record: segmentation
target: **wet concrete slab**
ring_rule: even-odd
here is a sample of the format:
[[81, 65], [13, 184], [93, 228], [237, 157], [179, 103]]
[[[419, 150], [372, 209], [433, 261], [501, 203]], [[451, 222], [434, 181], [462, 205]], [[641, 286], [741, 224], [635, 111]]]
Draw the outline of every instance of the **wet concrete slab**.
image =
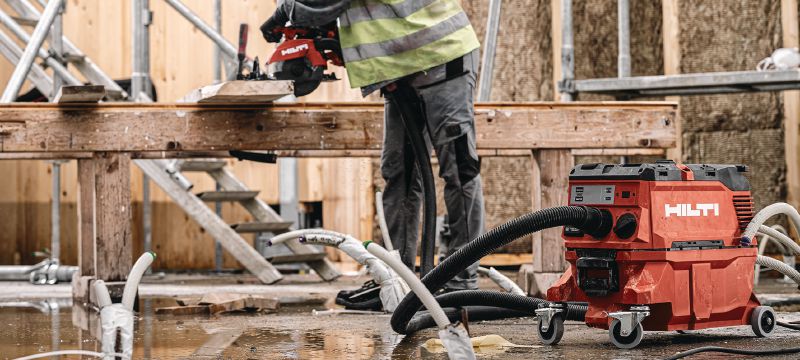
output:
[[[406, 337], [395, 334], [389, 328], [389, 316], [359, 315], [312, 316], [309, 308], [290, 308], [278, 314], [258, 315], [195, 316], [157, 316], [146, 310], [139, 317], [136, 325], [134, 358], [173, 359], [189, 358], [230, 359], [446, 359], [446, 355], [429, 353], [420, 347], [427, 340], [436, 336], [432, 329]], [[752, 349], [762, 349], [796, 346], [800, 333], [778, 328], [771, 338], [755, 338], [748, 327], [736, 327], [697, 331], [681, 334], [674, 332], [648, 332], [638, 349], [620, 350], [609, 343], [606, 331], [591, 329], [580, 323], [567, 323], [564, 339], [558, 346], [539, 346], [535, 333], [536, 321], [531, 318], [470, 324], [471, 336], [498, 334], [515, 344], [535, 346], [524, 348], [512, 348], [503, 353], [479, 355], [483, 359], [649, 359], [660, 358], [695, 347], [712, 345]], [[2, 308], [0, 314], [0, 358], [10, 358], [57, 349], [74, 349], [99, 350], [100, 344], [87, 332], [73, 326], [69, 307], [54, 313], [44, 312], [31, 308]], [[788, 321], [800, 320], [798, 313], [778, 313], [779, 318]], [[707, 354], [693, 357], [697, 359], [739, 358], [729, 356]], [[782, 359], [797, 359], [796, 354], [769, 358]]]
[[[349, 277], [333, 283], [322, 283], [309, 277], [300, 277], [278, 286], [254, 285], [248, 277], [237, 277], [212, 280], [189, 277], [170, 285], [150, 278], [142, 287], [141, 311], [136, 321], [134, 358], [173, 359], [189, 358], [210, 359], [446, 359], [444, 354], [431, 354], [420, 347], [426, 340], [436, 337], [435, 331], [428, 330], [406, 337], [394, 333], [389, 326], [390, 315], [312, 315], [312, 310], [328, 309], [332, 305], [286, 305], [273, 314], [181, 315], [156, 315], [154, 309], [160, 306], [174, 306], [176, 295], [185, 296], [220, 289], [293, 297], [311, 293], [332, 297], [339, 289], [356, 287], [364, 277]], [[797, 346], [800, 332], [778, 328], [770, 338], [755, 338], [749, 327], [735, 327], [695, 331], [682, 334], [675, 332], [647, 332], [639, 348], [620, 351], [609, 342], [607, 331], [589, 328], [580, 323], [567, 323], [564, 338], [558, 346], [540, 346], [536, 334], [536, 321], [532, 318], [517, 319], [470, 324], [471, 336], [499, 334], [513, 343], [532, 347], [512, 348], [501, 354], [479, 354], [480, 359], [657, 359], [695, 347], [712, 345], [750, 349], [763, 349]], [[54, 287], [4, 283], [0, 303], [0, 360], [58, 349], [76, 349], [99, 350], [100, 345], [89, 330], [76, 326], [67, 294], [56, 299], [42, 300], [44, 294], [59, 294], [61, 285]], [[766, 282], [765, 289], [772, 298], [791, 297], [798, 292], [795, 286]], [[800, 312], [780, 311], [777, 316], [783, 321], [800, 321]], [[737, 359], [741, 357], [716, 354], [702, 354], [691, 359]], [[776, 359], [797, 359], [798, 355], [771, 356]], [[9, 296], [9, 289], [23, 289], [14, 296]], [[30, 299], [21, 299], [20, 295], [37, 295]], [[483, 288], [491, 288], [490, 284], [481, 282]]]

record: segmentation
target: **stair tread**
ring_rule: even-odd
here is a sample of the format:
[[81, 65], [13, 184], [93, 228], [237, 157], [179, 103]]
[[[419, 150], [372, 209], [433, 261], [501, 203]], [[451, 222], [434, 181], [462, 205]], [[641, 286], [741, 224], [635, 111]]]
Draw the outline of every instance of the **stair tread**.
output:
[[223, 160], [187, 160], [180, 164], [180, 171], [193, 172], [199, 172], [212, 171], [221, 169], [227, 165], [227, 161]]
[[231, 227], [235, 230], [240, 233], [268, 232], [283, 231], [287, 230], [294, 224], [291, 222], [249, 222], [247, 223], [242, 223], [232, 224]]
[[326, 253], [322, 252], [314, 252], [316, 253], [298, 254], [277, 255], [267, 259], [270, 263], [275, 264], [298, 263], [302, 263], [309, 262], [318, 261], [322, 260], [326, 258]]
[[241, 201], [254, 199], [259, 193], [259, 191], [207, 191], [196, 194], [197, 197], [203, 200], [212, 202], [217, 201]]

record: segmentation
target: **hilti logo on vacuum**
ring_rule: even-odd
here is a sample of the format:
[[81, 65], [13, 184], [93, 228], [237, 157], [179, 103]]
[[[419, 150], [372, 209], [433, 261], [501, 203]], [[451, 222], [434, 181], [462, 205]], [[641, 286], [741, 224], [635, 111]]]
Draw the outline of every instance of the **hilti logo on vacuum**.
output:
[[715, 203], [707, 203], [705, 204], [674, 204], [676, 205], [665, 204], [665, 213], [666, 217], [674, 216], [683, 217], [691, 217], [712, 216], [719, 216], [719, 204]]
[[281, 51], [281, 55], [284, 56], [289, 54], [293, 54], [299, 52], [303, 50], [307, 50], [309, 49], [308, 44], [303, 44], [290, 48], [282, 50]]

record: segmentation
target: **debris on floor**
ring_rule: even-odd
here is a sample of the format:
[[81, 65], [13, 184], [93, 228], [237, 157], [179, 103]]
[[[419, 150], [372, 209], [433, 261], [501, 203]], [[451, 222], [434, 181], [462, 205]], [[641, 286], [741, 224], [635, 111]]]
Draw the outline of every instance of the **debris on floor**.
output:
[[224, 293], [209, 293], [200, 298], [177, 298], [176, 301], [179, 306], [160, 307], [155, 310], [157, 314], [187, 315], [214, 314], [242, 311], [252, 312], [271, 313], [277, 311], [280, 306], [280, 301], [274, 298], [250, 294]]
[[[488, 335], [480, 336], [471, 338], [472, 346], [476, 354], [495, 354], [502, 353], [511, 348], [539, 348], [543, 346], [539, 345], [520, 345], [512, 343], [501, 336], [496, 334], [490, 334]], [[424, 349], [431, 353], [445, 353], [446, 349], [443, 345], [441, 340], [437, 338], [433, 338], [426, 341], [423, 345]]]

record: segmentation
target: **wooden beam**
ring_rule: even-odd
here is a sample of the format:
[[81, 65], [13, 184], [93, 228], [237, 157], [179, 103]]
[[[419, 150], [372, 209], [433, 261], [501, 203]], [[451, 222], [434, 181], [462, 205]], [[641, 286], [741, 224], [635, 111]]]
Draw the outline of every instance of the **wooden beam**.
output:
[[95, 261], [96, 257], [94, 252], [95, 246], [95, 172], [94, 167], [95, 163], [91, 158], [78, 160], [78, 236], [78, 263], [81, 276], [95, 276]]
[[[673, 75], [680, 74], [680, 62], [681, 58], [680, 45], [680, 37], [679, 8], [678, 0], [662, 0], [662, 39], [663, 51], [664, 75]], [[675, 147], [668, 152], [668, 157], [678, 162], [682, 162], [683, 158], [682, 147], [682, 122], [680, 118], [680, 114], [677, 112], [673, 120], [676, 137]], [[666, 101], [679, 102], [679, 97], [676, 96], [666, 97]]]
[[258, 104], [268, 103], [293, 93], [293, 83], [290, 81], [230, 81], [214, 85], [210, 85], [194, 90], [184, 97], [182, 102], [193, 103], [222, 103], [226, 104], [235, 103]]
[[[783, 91], [784, 136], [787, 189], [787, 202], [795, 207], [800, 207], [800, 90]], [[783, 47], [790, 48], [800, 47], [800, 30], [798, 24], [798, 0], [781, 0], [781, 16]]]
[[667, 149], [662, 149], [644, 148], [640, 149], [632, 148], [623, 149], [615, 148], [608, 148], [604, 149], [575, 149], [571, 150], [572, 156], [643, 156], [664, 156]]
[[126, 153], [96, 153], [92, 159], [81, 159], [78, 164], [79, 170], [79, 262], [82, 276], [89, 276], [106, 281], [123, 281], [132, 267], [131, 197], [130, 186], [130, 155]]
[[[560, 150], [543, 149], [534, 151], [532, 155], [532, 163], [533, 167], [531, 176], [534, 182], [532, 189], [532, 199], [534, 211], [568, 204], [568, 182], [569, 174], [574, 166], [574, 159], [570, 151]], [[533, 236], [534, 271], [562, 273], [565, 269], [563, 241], [561, 237], [561, 227], [536, 232]]]
[[562, 77], [562, 50], [561, 52], [562, 34], [561, 7], [562, 0], [551, 0], [551, 38], [553, 75], [552, 79], [553, 83], [553, 99], [556, 100], [560, 98], [558, 85]]
[[[383, 106], [379, 104], [277, 104], [266, 107], [226, 106], [218, 107], [183, 104], [103, 104], [87, 106], [74, 105], [57, 107], [46, 104], [13, 104], [0, 106], [0, 152], [56, 152], [119, 151], [130, 152], [250, 150], [360, 150], [381, 149]], [[479, 149], [575, 148], [668, 148], [675, 144], [674, 120], [677, 109], [675, 103], [655, 102], [578, 102], [574, 103], [535, 103], [483, 104], [476, 107], [477, 140]]]

